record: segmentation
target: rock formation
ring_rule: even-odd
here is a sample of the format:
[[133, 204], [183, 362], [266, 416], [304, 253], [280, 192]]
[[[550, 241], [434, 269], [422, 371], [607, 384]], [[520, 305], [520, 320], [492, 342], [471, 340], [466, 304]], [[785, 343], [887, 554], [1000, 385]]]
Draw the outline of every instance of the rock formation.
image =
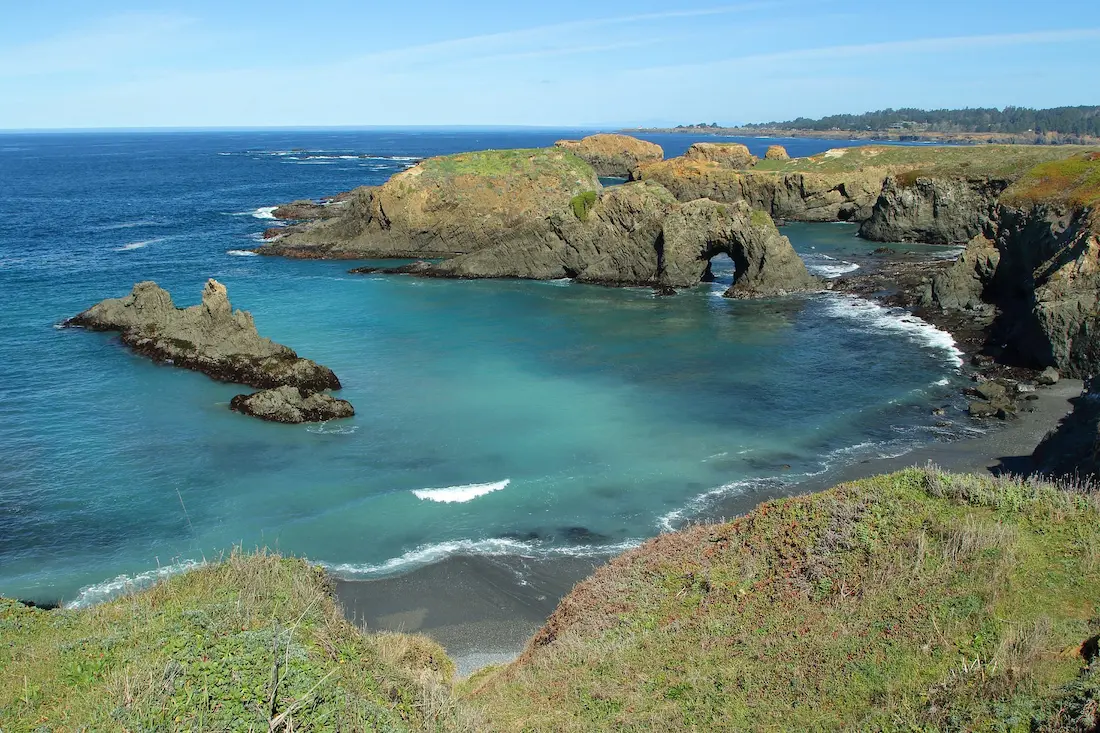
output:
[[751, 168], [757, 160], [745, 145], [736, 143], [694, 143], [688, 148], [683, 157], [690, 161], [715, 163], [718, 167], [736, 170]]
[[811, 172], [749, 169], [735, 170], [712, 160], [684, 156], [641, 167], [635, 173], [635, 178], [661, 183], [683, 203], [703, 197], [725, 203], [745, 201], [776, 219], [799, 221], [861, 221], [870, 217], [886, 176], [885, 172], [857, 170], [826, 174]]
[[595, 170], [581, 159], [562, 148], [486, 151], [430, 159], [395, 175], [382, 186], [355, 189], [341, 205], [340, 216], [286, 229], [276, 242], [257, 250], [261, 253], [306, 258], [366, 258], [447, 257], [476, 251], [503, 241], [522, 242], [535, 246], [554, 233], [548, 219], [554, 214], [570, 210], [573, 197], [601, 189]]
[[320, 422], [353, 416], [355, 412], [350, 402], [333, 397], [329, 394], [305, 391], [291, 385], [286, 385], [246, 395], [237, 395], [231, 400], [230, 409], [269, 421], [294, 424], [309, 422]]
[[390, 272], [433, 277], [510, 277], [536, 279], [574, 278], [579, 281], [613, 285], [647, 285], [680, 288], [697, 285], [707, 272], [710, 258], [720, 253], [728, 254], [735, 263], [734, 283], [727, 292], [728, 297], [767, 297], [816, 289], [821, 284], [807, 272], [802, 261], [765, 213], [751, 210], [746, 203], [722, 204], [703, 199], [680, 205], [668, 191], [653, 182], [636, 182], [603, 190], [582, 222], [571, 212], [550, 217], [555, 236], [536, 242], [509, 240], [435, 264], [421, 262], [398, 268], [357, 268], [356, 273]]
[[664, 151], [659, 145], [628, 136], [616, 134], [597, 134], [578, 140], [561, 140], [554, 144], [560, 148], [570, 151], [591, 165], [598, 176], [628, 178], [638, 166], [663, 160]]
[[893, 242], [910, 241], [938, 244], [965, 243], [982, 232], [994, 215], [998, 198], [1010, 184], [1008, 180], [986, 177], [958, 178], [933, 178], [901, 175], [887, 178], [868, 219], [861, 224], [860, 236], [875, 241]]
[[662, 185], [648, 180], [602, 189], [591, 166], [561, 147], [543, 150], [491, 151], [430, 159], [375, 188], [357, 189], [342, 205], [342, 215], [297, 226], [259, 252], [300, 257], [401, 258], [443, 259], [434, 265], [422, 262], [395, 268], [359, 268], [358, 272], [399, 272], [429, 277], [553, 279], [567, 277], [598, 284], [690, 287], [706, 273], [709, 257], [724, 251], [739, 265], [731, 295], [746, 296], [796, 292], [818, 287], [788, 243], [764, 212], [753, 213], [745, 202], [725, 205], [707, 201], [683, 205]]
[[1100, 156], [1082, 171], [1078, 166], [1067, 167], [1077, 175], [1054, 194], [1049, 189], [1051, 175], [1042, 170], [1021, 180], [1003, 194], [983, 235], [972, 240], [956, 263], [934, 279], [926, 296], [928, 303], [950, 310], [991, 303], [999, 312], [992, 328], [995, 342], [1006, 345], [1006, 356], [1017, 362], [1039, 368], [1052, 365], [1066, 375], [1082, 379], [1100, 373], [1100, 214], [1100, 195], [1089, 178], [1100, 171]]
[[307, 394], [342, 387], [332, 370], [310, 360], [301, 358], [291, 349], [259, 336], [250, 313], [231, 309], [225, 287], [211, 278], [206, 284], [200, 304], [185, 308], [176, 308], [169, 293], [152, 282], [137, 283], [127, 297], [105, 300], [65, 322], [65, 326], [76, 326], [99, 331], [120, 331], [122, 342], [136, 352], [160, 362], [168, 362], [179, 367], [201, 372], [217, 380], [266, 389], [288, 386]]
[[786, 161], [792, 159], [784, 146], [780, 145], [772, 145], [768, 147], [765, 156], [766, 160]]

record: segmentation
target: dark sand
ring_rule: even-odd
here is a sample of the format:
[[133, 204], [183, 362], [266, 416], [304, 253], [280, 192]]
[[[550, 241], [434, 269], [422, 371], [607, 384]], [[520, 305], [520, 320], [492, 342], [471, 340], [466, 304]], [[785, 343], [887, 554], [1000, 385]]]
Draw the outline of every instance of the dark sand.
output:
[[[455, 660], [460, 675], [467, 675], [486, 665], [510, 661], [517, 656], [530, 636], [543, 624], [562, 597], [608, 558], [556, 558], [484, 557], [459, 556], [395, 577], [362, 581], [337, 581], [337, 596], [349, 618], [367, 629], [425, 633], [443, 645]], [[872, 460], [840, 467], [799, 484], [735, 496], [720, 503], [711, 514], [712, 518], [732, 518], [748, 511], [761, 502], [782, 495], [810, 493], [847, 481], [931, 462], [949, 471], [1026, 473], [1034, 446], [1073, 408], [1069, 401], [1082, 393], [1082, 381], [1065, 379], [1054, 386], [1038, 389], [1039, 399], [1022, 404], [1034, 410], [977, 437], [926, 446], [900, 457]]]

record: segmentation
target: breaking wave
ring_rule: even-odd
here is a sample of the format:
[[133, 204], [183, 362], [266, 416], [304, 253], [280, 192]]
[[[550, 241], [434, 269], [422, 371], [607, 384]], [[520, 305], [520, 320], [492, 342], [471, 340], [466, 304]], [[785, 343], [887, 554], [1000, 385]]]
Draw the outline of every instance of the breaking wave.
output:
[[505, 479], [501, 481], [488, 483], [463, 485], [436, 489], [419, 489], [411, 491], [418, 499], [443, 503], [464, 503], [493, 492], [506, 488], [510, 483], [510, 479]]

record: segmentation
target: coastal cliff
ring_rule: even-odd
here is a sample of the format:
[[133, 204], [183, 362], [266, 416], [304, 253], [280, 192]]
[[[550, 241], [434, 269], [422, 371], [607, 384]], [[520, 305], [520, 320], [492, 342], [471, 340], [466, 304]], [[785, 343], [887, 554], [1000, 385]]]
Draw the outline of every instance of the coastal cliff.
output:
[[1054, 366], [1068, 376], [1083, 378], [1100, 373], [1100, 264], [1100, 154], [1089, 153], [1035, 167], [1004, 191], [978, 236], [973, 238], [956, 264], [933, 279], [924, 297], [928, 304], [948, 310], [968, 310], [988, 303], [997, 307], [997, 317], [992, 327], [993, 341], [1003, 345], [1003, 356], [1034, 367]]
[[[443, 258], [439, 263], [420, 262], [400, 267], [360, 268], [355, 272], [405, 273], [428, 277], [562, 279], [613, 285], [647, 285], [676, 288], [694, 286], [705, 276], [711, 256], [728, 253], [738, 265], [730, 297], [759, 297], [815, 289], [818, 284], [765, 213], [752, 210], [746, 202], [727, 204], [704, 200], [681, 202], [659, 183], [644, 181], [602, 188], [592, 167], [568, 150], [554, 149], [490, 151], [429, 159], [375, 188], [358, 189], [340, 203], [340, 213], [290, 228], [258, 252], [308, 258]], [[706, 150], [711, 157], [726, 157], [739, 151]]]

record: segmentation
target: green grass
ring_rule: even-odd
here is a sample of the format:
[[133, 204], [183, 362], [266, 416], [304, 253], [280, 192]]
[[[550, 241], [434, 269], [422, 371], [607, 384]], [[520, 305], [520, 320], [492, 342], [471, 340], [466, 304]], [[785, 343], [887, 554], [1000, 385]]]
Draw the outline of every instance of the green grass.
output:
[[467, 693], [498, 730], [1008, 730], [1053, 729], [1096, 708], [1096, 680], [1083, 672], [1082, 645], [1100, 631], [1100, 511], [1096, 496], [1066, 492], [1051, 486], [914, 469], [844, 485], [820, 494], [774, 501], [731, 523], [698, 527], [660, 538], [616, 560], [574, 590], [516, 664], [481, 676]]
[[582, 222], [587, 220], [590, 212], [597, 200], [598, 196], [597, 192], [593, 191], [585, 191], [573, 197], [569, 203], [576, 218]]
[[264, 553], [233, 553], [227, 560], [171, 578], [147, 590], [84, 610], [42, 611], [0, 598], [0, 729], [7, 733], [44, 730], [208, 730], [309, 730], [444, 730], [476, 728], [454, 701], [449, 688], [454, 666], [439, 647], [423, 637], [362, 634], [345, 621], [332, 601], [324, 572], [301, 561]]
[[1062, 204], [1078, 207], [1094, 207], [1100, 204], [1100, 152], [1079, 153], [1070, 158], [1042, 163], [1029, 170], [1006, 194], [1006, 200]]
[[929, 467], [861, 480], [813, 495], [770, 501], [731, 523], [698, 526], [663, 536], [612, 561], [568, 595], [516, 663], [483, 670], [452, 688], [453, 665], [437, 645], [423, 637], [362, 633], [342, 619], [323, 571], [298, 560], [263, 553], [234, 553], [224, 561], [166, 579], [149, 589], [83, 610], [42, 611], [0, 598], [0, 729], [5, 733], [60, 730], [299, 730], [500, 730], [504, 731], [709, 730], [1093, 730], [1100, 705], [1100, 661], [1095, 661], [1100, 610], [1100, 496], [1081, 490], [1009, 479], [944, 474]]
[[423, 175], [431, 177], [473, 176], [488, 178], [533, 178], [550, 175], [572, 182], [595, 180], [595, 173], [591, 166], [575, 154], [561, 148], [545, 148], [496, 150], [481, 151], [431, 158], [424, 161], [419, 165]]
[[854, 171], [876, 167], [901, 168], [921, 172], [925, 175], [965, 175], [1018, 176], [1037, 165], [1055, 160], [1063, 160], [1082, 153], [1096, 152], [1096, 148], [1076, 146], [980, 145], [970, 146], [865, 146], [839, 149], [806, 158], [796, 158], [789, 161], [761, 160], [751, 169], [757, 171], [833, 173]]

